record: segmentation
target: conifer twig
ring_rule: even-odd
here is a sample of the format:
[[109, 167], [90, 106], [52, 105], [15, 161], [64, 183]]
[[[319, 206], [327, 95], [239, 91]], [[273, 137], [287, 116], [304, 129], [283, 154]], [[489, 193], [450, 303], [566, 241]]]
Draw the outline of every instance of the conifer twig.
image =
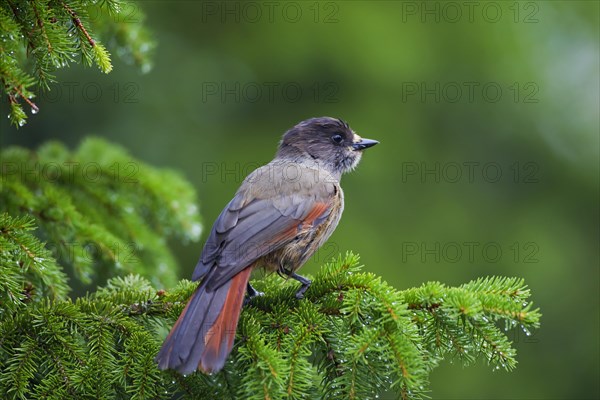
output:
[[43, 20], [40, 17], [36, 4], [34, 0], [30, 0], [33, 9], [36, 16], [36, 22], [45, 41], [47, 48], [49, 54], [53, 52], [52, 44], [51, 44], [46, 31], [45, 28]]
[[63, 7], [70, 15], [73, 22], [78, 29], [83, 33], [91, 47], [95, 47], [95, 42], [89, 34], [75, 11], [73, 10], [67, 5], [63, 2], [61, 2], [61, 3]]

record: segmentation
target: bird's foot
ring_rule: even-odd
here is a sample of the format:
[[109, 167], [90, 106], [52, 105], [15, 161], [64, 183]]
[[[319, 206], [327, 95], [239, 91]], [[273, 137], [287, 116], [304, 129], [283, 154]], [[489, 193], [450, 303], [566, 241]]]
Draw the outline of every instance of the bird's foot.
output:
[[248, 283], [247, 286], [247, 294], [244, 300], [243, 306], [247, 305], [253, 298], [257, 297], [264, 296], [264, 293], [256, 290], [256, 289], [252, 287], [250, 283]]
[[297, 299], [301, 299], [304, 298], [304, 294], [310, 286], [310, 283], [306, 285], [302, 285], [298, 291], [296, 292], [295, 296]]
[[309, 288], [312, 283], [312, 281], [305, 277], [298, 275], [293, 272], [289, 272], [288, 276], [300, 282], [302, 286], [299, 288], [295, 295], [296, 299], [300, 299], [304, 298], [304, 294]]

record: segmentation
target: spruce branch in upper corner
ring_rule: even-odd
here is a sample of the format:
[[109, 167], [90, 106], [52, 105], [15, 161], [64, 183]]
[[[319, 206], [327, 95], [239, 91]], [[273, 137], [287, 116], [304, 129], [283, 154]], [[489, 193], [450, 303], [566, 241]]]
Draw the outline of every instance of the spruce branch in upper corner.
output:
[[35, 96], [33, 87], [37, 85], [42, 90], [50, 90], [50, 84], [55, 81], [54, 71], [75, 62], [80, 62], [88, 66], [96, 64], [103, 73], [109, 73], [112, 69], [110, 54], [99, 39], [108, 42], [122, 53], [124, 60], [136, 64], [144, 73], [150, 70], [150, 55], [154, 46], [147, 31], [142, 26], [144, 16], [136, 3], [124, 0], [87, 1], [83, 0], [7, 0], [0, 3], [0, 79], [3, 95], [7, 96], [10, 107], [8, 116], [16, 127], [22, 126], [26, 123], [27, 115], [22, 107], [24, 102], [35, 115], [40, 108], [32, 100]]

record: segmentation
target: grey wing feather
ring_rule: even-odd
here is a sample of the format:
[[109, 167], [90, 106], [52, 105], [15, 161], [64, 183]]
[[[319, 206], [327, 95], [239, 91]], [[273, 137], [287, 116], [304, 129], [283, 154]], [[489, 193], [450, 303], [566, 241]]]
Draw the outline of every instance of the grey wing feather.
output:
[[192, 275], [192, 280], [195, 281], [205, 277], [215, 264], [224, 267], [246, 262], [245, 267], [268, 251], [260, 248], [262, 238], [256, 235], [268, 227], [277, 228], [284, 222], [289, 223], [289, 217], [277, 223], [277, 219], [283, 217], [281, 213], [271, 205], [269, 200], [260, 200], [256, 199], [247, 203], [243, 208], [239, 205], [244, 203], [242, 194], [237, 194], [221, 213], [215, 222], [203, 249], [201, 256]]
[[259, 258], [275, 250], [284, 245], [291, 239], [278, 238], [282, 233], [298, 225], [300, 221], [283, 215], [266, 200], [261, 200], [264, 204], [261, 210], [244, 219], [239, 219], [237, 225], [229, 234], [220, 253], [218, 264], [219, 268], [211, 274], [207, 289], [212, 290], [225, 283], [241, 270]]
[[209, 236], [202, 251], [201, 256], [192, 275], [192, 280], [195, 281], [205, 277], [217, 260], [221, 249], [224, 244], [227, 232], [236, 226], [243, 203], [243, 195], [237, 194], [228, 204], [221, 213], [215, 222], [212, 228]]
[[[292, 228], [299, 225], [302, 220], [309, 214], [317, 202], [330, 202], [334, 189], [322, 187], [320, 191], [316, 191], [317, 195], [302, 195], [297, 193], [281, 194], [264, 199], [255, 198], [248, 202], [247, 192], [239, 191], [218, 217], [205, 244], [201, 257], [192, 276], [193, 281], [203, 278], [211, 271], [207, 285], [207, 290], [214, 290], [243, 269], [262, 256], [283, 246], [294, 238], [285, 235]], [[318, 225], [324, 221], [331, 212], [329, 208], [314, 220], [314, 225]], [[215, 265], [220, 268], [214, 270]]]

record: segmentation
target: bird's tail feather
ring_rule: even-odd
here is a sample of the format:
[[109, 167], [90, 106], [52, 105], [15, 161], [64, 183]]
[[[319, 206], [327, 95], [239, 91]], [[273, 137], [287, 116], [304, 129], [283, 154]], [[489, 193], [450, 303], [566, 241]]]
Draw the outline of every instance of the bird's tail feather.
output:
[[228, 282], [212, 291], [206, 291], [207, 285], [203, 282], [196, 290], [165, 340], [161, 349], [156, 358], [160, 369], [173, 369], [183, 374], [189, 374], [199, 369], [207, 373], [219, 371], [224, 365], [226, 359], [232, 349], [238, 321], [251, 269], [248, 267], [236, 275]]

